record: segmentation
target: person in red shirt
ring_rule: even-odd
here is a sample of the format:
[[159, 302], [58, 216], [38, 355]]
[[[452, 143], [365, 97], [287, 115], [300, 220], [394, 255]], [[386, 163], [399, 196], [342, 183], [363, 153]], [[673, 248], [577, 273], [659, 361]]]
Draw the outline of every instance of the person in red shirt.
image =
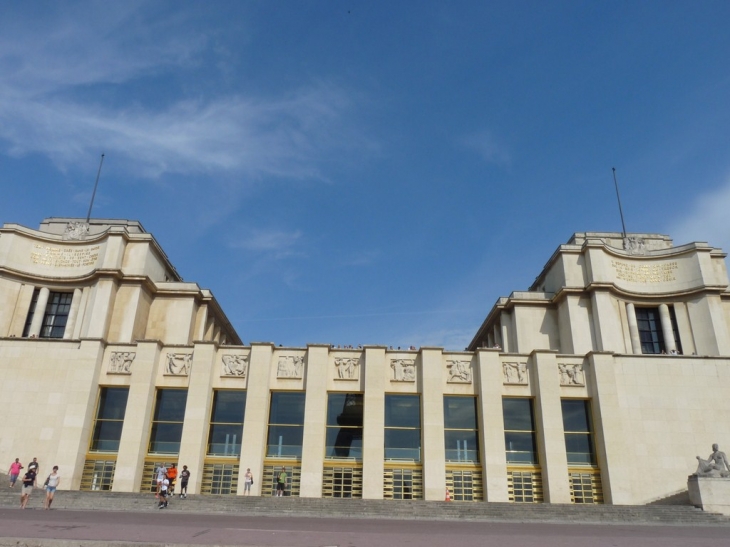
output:
[[174, 464], [173, 462], [167, 472], [167, 477], [169, 481], [169, 494], [173, 496], [174, 492], [175, 484], [178, 473], [175, 462]]

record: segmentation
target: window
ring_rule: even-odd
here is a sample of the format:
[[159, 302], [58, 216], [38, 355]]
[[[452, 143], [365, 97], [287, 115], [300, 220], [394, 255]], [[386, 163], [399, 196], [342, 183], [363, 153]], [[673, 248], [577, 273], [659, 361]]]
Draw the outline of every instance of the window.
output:
[[421, 462], [421, 429], [420, 396], [416, 395], [385, 395], [385, 460], [410, 460], [416, 462]]
[[241, 390], [236, 391], [216, 390], [214, 394], [208, 443], [208, 455], [223, 456], [235, 456], [240, 455], [246, 399], [246, 392]]
[[645, 354], [658, 354], [665, 350], [663, 335], [660, 320], [658, 308], [636, 308], [636, 315], [642, 351]]
[[102, 387], [100, 391], [90, 448], [91, 451], [100, 452], [118, 452], [129, 391], [128, 387]]
[[446, 461], [453, 462], [479, 462], [479, 452], [476, 398], [467, 396], [444, 396], [444, 432]]
[[152, 425], [149, 448], [149, 454], [179, 454], [187, 396], [187, 390], [181, 389], [161, 389], [157, 391], [155, 408]]
[[73, 293], [67, 293], [51, 292], [48, 300], [40, 333], [40, 338], [63, 338], [64, 333], [67, 322], [73, 296]]
[[538, 465], [538, 458], [536, 444], [536, 435], [534, 422], [533, 403], [532, 399], [526, 398], [503, 398], [503, 414], [505, 434], [505, 443], [506, 459], [509, 464], [517, 464]]
[[330, 459], [345, 458], [362, 460], [363, 418], [363, 395], [359, 393], [329, 393], [328, 398], [326, 436], [326, 448], [325, 457]]
[[569, 465], [596, 465], [596, 460], [590, 415], [590, 404], [588, 400], [574, 399], [561, 400], [567, 459]]
[[[644, 354], [659, 354], [667, 351], [662, 328], [659, 311], [659, 307], [637, 307], [635, 310], [642, 352]], [[677, 350], [682, 353], [675, 311], [673, 306], [668, 306], [672, 332]]]
[[302, 453], [302, 447], [304, 424], [305, 392], [273, 392], [271, 398], [266, 457], [290, 457], [300, 458]]

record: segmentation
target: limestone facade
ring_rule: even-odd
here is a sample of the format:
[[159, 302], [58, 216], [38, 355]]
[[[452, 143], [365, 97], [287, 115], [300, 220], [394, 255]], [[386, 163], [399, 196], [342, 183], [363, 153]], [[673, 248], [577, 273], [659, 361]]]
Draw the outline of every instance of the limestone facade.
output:
[[[0, 424], [0, 463], [39, 457], [42, 473], [59, 464], [66, 488], [149, 491], [153, 466], [173, 462], [192, 470], [188, 492], [243, 494], [245, 469], [254, 472], [253, 495], [270, 495], [280, 466], [287, 467], [289, 495], [443, 500], [446, 487], [457, 501], [637, 504], [656, 500], [684, 490], [697, 454], [704, 454], [714, 442], [730, 449], [730, 424], [718, 417], [730, 395], [730, 297], [724, 253], [702, 242], [675, 247], [669, 237], [651, 234], [578, 233], [557, 249], [531, 288], [498, 300], [465, 352], [433, 347], [396, 351], [380, 345], [348, 350], [320, 344], [284, 348], [265, 342], [243, 344], [210, 291], [182, 280], [152, 236], [136, 221], [47, 219], [37, 231], [9, 223], [0, 228], [0, 400], [4, 402]], [[103, 400], [113, 392], [127, 398], [120, 415], [102, 415]], [[162, 398], [170, 394], [183, 397], [177, 418], [161, 415]], [[244, 401], [239, 422], [230, 418], [235, 399]]]

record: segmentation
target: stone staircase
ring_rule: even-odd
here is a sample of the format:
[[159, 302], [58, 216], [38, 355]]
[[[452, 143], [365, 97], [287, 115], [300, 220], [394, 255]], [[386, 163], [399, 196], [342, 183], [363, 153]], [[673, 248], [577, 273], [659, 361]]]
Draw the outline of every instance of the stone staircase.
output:
[[[488, 503], [341, 499], [325, 498], [213, 496], [190, 495], [187, 499], [174, 498], [170, 500], [168, 511], [269, 516], [298, 516], [312, 518], [362, 518], [387, 519], [454, 520], [494, 522], [546, 522], [565, 523], [708, 525], [730, 526], [730, 518], [702, 511], [688, 505], [654, 505], [632, 506]], [[102, 492], [58, 491], [53, 504], [53, 509], [82, 510], [139, 511], [157, 511], [157, 504], [153, 494]], [[12, 490], [7, 487], [7, 481], [0, 483], [0, 507], [13, 508], [19, 506], [20, 490], [18, 485]], [[27, 508], [42, 509], [45, 492], [41, 489], [35, 489]]]

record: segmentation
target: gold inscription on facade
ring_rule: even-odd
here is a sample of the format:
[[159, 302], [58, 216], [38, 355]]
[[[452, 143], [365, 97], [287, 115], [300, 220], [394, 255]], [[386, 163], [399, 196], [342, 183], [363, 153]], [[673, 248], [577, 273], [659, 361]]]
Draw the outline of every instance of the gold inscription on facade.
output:
[[631, 282], [644, 283], [658, 283], [675, 281], [675, 271], [678, 267], [677, 261], [659, 264], [635, 264], [620, 262], [612, 260], [611, 264], [615, 270], [617, 279]]
[[31, 254], [31, 260], [34, 264], [62, 268], [71, 268], [88, 266], [92, 266], [96, 264], [99, 254], [99, 246], [79, 248], [74, 247], [66, 248], [51, 247], [36, 244]]

